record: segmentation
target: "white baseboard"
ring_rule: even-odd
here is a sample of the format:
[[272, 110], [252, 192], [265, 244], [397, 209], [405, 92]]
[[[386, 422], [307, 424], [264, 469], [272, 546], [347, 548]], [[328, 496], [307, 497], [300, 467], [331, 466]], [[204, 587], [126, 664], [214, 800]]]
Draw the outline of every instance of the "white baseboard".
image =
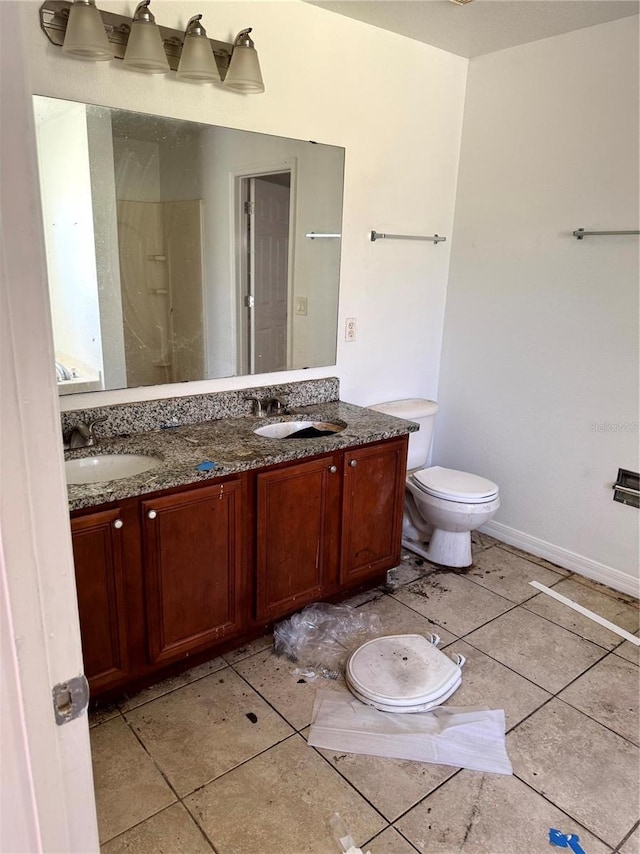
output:
[[638, 597], [640, 593], [640, 579], [631, 575], [535, 537], [500, 523], [491, 521], [480, 527], [480, 531], [494, 537], [498, 540], [507, 544], [515, 546], [531, 554], [544, 558], [561, 567], [606, 585], [623, 593]]

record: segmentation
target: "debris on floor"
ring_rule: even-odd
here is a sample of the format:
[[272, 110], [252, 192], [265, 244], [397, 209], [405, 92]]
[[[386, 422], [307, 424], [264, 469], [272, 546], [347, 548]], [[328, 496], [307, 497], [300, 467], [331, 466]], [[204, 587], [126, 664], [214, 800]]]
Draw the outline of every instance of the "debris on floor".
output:
[[614, 624], [592, 611], [582, 606], [552, 589], [536, 581], [530, 581], [529, 584], [540, 591], [562, 603], [627, 640], [634, 645], [640, 646], [640, 639], [624, 629]]
[[564, 834], [557, 830], [550, 827], [549, 834], [549, 844], [561, 848], [568, 848], [576, 854], [586, 854], [579, 843], [579, 837], [575, 834]]
[[[332, 831], [332, 834], [342, 854], [363, 854], [362, 850], [357, 847], [344, 822], [339, 813], [335, 812], [329, 823]], [[371, 852], [366, 852], [366, 854], [371, 854]]]
[[460, 767], [484, 772], [511, 775], [512, 767], [506, 751], [505, 736], [505, 718], [503, 710], [490, 710], [485, 707], [439, 707], [430, 712], [407, 714], [390, 714], [365, 705], [346, 691], [326, 691], [318, 690], [316, 694], [308, 740], [308, 745], [344, 752], [418, 761]]
[[274, 645], [276, 654], [284, 656], [298, 665], [293, 674], [308, 678], [322, 677], [335, 680], [343, 671], [348, 654], [367, 640], [381, 634], [381, 623], [377, 614], [364, 612], [346, 605], [336, 605], [318, 603], [307, 606], [301, 611], [276, 625], [274, 629]]

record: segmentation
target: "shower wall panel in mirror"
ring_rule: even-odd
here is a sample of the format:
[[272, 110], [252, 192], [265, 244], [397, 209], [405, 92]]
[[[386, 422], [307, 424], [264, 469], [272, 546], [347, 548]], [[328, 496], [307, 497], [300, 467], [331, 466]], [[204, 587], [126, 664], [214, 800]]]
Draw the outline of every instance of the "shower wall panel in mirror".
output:
[[[141, 386], [335, 365], [344, 163], [344, 148], [44, 97], [34, 96], [40, 179], [58, 385], [60, 394]], [[312, 239], [311, 233], [335, 235]]]

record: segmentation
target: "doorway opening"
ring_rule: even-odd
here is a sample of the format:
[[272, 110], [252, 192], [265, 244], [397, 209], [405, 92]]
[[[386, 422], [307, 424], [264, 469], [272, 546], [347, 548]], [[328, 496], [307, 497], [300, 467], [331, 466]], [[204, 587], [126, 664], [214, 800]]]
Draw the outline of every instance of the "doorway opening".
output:
[[239, 324], [238, 349], [238, 367], [241, 374], [259, 374], [288, 369], [291, 360], [292, 246], [292, 168], [236, 175], [236, 201], [238, 233], [235, 243]]

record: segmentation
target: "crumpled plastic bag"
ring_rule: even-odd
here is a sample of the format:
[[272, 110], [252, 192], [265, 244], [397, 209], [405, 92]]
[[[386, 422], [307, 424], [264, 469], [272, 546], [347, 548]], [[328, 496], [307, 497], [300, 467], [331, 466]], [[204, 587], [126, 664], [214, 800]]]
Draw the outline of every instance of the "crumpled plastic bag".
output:
[[367, 640], [382, 635], [381, 621], [377, 615], [342, 604], [315, 603], [308, 606], [288, 619], [277, 624], [274, 629], [274, 644], [276, 654], [284, 656], [297, 665], [293, 673], [309, 678], [321, 677], [336, 680], [344, 671], [348, 655]]

